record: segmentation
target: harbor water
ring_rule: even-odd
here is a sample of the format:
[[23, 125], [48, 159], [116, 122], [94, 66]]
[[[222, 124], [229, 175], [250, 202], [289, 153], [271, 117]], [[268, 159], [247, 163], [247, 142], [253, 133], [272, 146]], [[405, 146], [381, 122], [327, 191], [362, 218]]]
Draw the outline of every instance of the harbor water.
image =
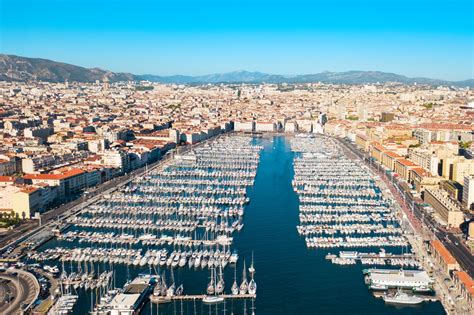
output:
[[[333, 264], [324, 258], [330, 250], [320, 249], [308, 249], [303, 238], [298, 233], [296, 227], [299, 223], [298, 197], [292, 188], [293, 170], [293, 153], [290, 148], [290, 139], [282, 136], [255, 138], [254, 143], [263, 146], [254, 186], [248, 189], [249, 204], [245, 206], [244, 227], [240, 232], [234, 234], [233, 248], [238, 250], [239, 260], [236, 266], [227, 267], [224, 274], [227, 293], [230, 289], [234, 275], [233, 269], [237, 268], [237, 278], [241, 277], [244, 259], [248, 267], [254, 251], [255, 277], [258, 284], [257, 299], [253, 301], [227, 301], [225, 305], [221, 304], [212, 306], [204, 305], [197, 301], [174, 302], [158, 306], [147, 301], [142, 310], [142, 314], [222, 314], [259, 314], [270, 315], [309, 314], [446, 314], [439, 302], [424, 303], [415, 307], [397, 307], [386, 305], [382, 299], [375, 299], [365, 284], [362, 271], [365, 267], [360, 265], [342, 266]], [[186, 267], [175, 269], [173, 275], [177, 284], [184, 284], [185, 294], [203, 294], [210, 277], [207, 269], [195, 271]], [[115, 283], [117, 287], [123, 286], [126, 280], [145, 272], [155, 272], [146, 266], [141, 268], [132, 266], [116, 265]], [[78, 289], [79, 301], [75, 306], [72, 314], [88, 314], [95, 297]], [[43, 246], [41, 250], [61, 246], [61, 240], [52, 240]], [[71, 269], [75, 268], [76, 263], [71, 263]], [[171, 276], [167, 269], [167, 277]], [[87, 245], [76, 244], [78, 247]], [[69, 263], [65, 264], [66, 271]]]
[[298, 235], [296, 228], [298, 224], [298, 198], [291, 185], [293, 177], [293, 154], [290, 149], [289, 139], [281, 136], [259, 139], [264, 146], [254, 188], [250, 193], [251, 203], [246, 207], [245, 228], [236, 238], [235, 245], [242, 254], [248, 255], [247, 250], [255, 250], [256, 278], [259, 284], [256, 305], [256, 314], [439, 314], [445, 313], [440, 303], [426, 303], [416, 307], [406, 307], [398, 308], [386, 305], [383, 300], [374, 298], [364, 283], [361, 265], [349, 266], [338, 266], [332, 264], [324, 258], [328, 251], [308, 249], [303, 238]]

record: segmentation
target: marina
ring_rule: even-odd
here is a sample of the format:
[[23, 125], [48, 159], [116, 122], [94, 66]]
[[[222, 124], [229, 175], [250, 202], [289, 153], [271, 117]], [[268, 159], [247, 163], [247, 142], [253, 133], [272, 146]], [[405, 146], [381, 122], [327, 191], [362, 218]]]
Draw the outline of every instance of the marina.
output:
[[[251, 305], [256, 298], [255, 269], [252, 261], [250, 279], [244, 264], [238, 292], [225, 293], [224, 273], [236, 274], [237, 263], [242, 259], [233, 245], [233, 236], [244, 228], [244, 208], [250, 201], [246, 193], [253, 185], [259, 161], [260, 146], [251, 144], [252, 139], [248, 137], [233, 136], [217, 138], [183, 155], [177, 155], [173, 162], [165, 168], [147, 172], [145, 176], [114, 192], [105, 196], [101, 201], [90, 205], [64, 222], [66, 228], [55, 230], [56, 238], [37, 250], [28, 253], [27, 261], [42, 262], [57, 274], [61, 269], [60, 284], [90, 297], [89, 313], [94, 314], [136, 314], [148, 299], [157, 304], [179, 301], [199, 301], [205, 304], [213, 304], [236, 299], [248, 299]], [[186, 269], [193, 273], [212, 273], [206, 295], [189, 289], [183, 284], [179, 284], [175, 276], [179, 269]], [[132, 294], [132, 287], [144, 280], [148, 281], [145, 289]], [[66, 295], [61, 294], [54, 305], [62, 305]], [[80, 314], [79, 310], [69, 307], [68, 312]], [[127, 276], [125, 284], [121, 271], [125, 268]], [[226, 272], [230, 265], [234, 271]], [[206, 287], [203, 281], [201, 290]]]
[[[425, 271], [412, 269], [420, 269], [421, 265], [414, 255], [409, 252], [409, 244], [404, 234], [402, 218], [393, 210], [389, 201], [366, 166], [360, 161], [348, 158], [338, 142], [322, 135], [299, 135], [291, 140], [291, 149], [295, 152], [294, 163], [295, 174], [292, 183], [294, 191], [298, 194], [300, 211], [299, 218], [300, 223], [297, 227], [298, 234], [304, 237], [307, 248], [311, 249], [380, 248], [380, 253], [360, 253], [356, 251], [340, 251], [338, 255], [329, 253], [324, 257], [333, 264], [341, 266], [354, 266], [359, 263], [365, 266], [389, 266], [401, 269], [372, 269], [364, 270], [366, 284], [373, 293], [395, 289], [401, 291], [385, 293], [382, 297], [385, 303], [400, 305], [418, 305], [425, 301], [433, 301], [431, 297], [426, 298], [420, 297], [416, 293], [433, 293], [433, 281]], [[394, 254], [385, 251], [390, 248], [398, 252]], [[401, 290], [412, 290], [411, 295]]]
[[[378, 314], [404, 314], [404, 310], [386, 305], [382, 299], [375, 299], [367, 289], [362, 270], [372, 266], [359, 263], [346, 269], [325, 260], [329, 248], [308, 248], [295, 227], [301, 225], [298, 196], [292, 188], [294, 155], [290, 148], [291, 138], [277, 137], [247, 138], [261, 159], [248, 164], [256, 164], [254, 178], [237, 181], [247, 183], [242, 205], [226, 203], [212, 204], [198, 200], [184, 204], [183, 206], [140, 198], [140, 204], [130, 201], [134, 205], [127, 208], [130, 195], [141, 194], [140, 182], [147, 186], [153, 179], [162, 180], [161, 171], [151, 172], [139, 181], [91, 206], [69, 221], [70, 226], [53, 239], [30, 254], [27, 261], [58, 267], [58, 278], [66, 269], [71, 289], [77, 291], [78, 301], [71, 310], [71, 314], [101, 314], [108, 309], [117, 294], [122, 294], [128, 283], [145, 275], [151, 276], [148, 296], [139, 307], [142, 314], [291, 314], [347, 314], [352, 312]], [[364, 223], [381, 222], [396, 225], [396, 216], [383, 204], [365, 212], [367, 205], [356, 205], [349, 214], [361, 221], [346, 221]], [[187, 193], [179, 198], [196, 194], [185, 187], [195, 185], [218, 187], [216, 178], [204, 178], [194, 173], [186, 185], [181, 179], [172, 178], [174, 185], [184, 186]], [[444, 314], [440, 304], [435, 302], [422, 304], [410, 310], [412, 314]], [[151, 219], [156, 225], [159, 219], [186, 222], [172, 230], [151, 229], [144, 223]], [[381, 258], [377, 247], [357, 247], [357, 260]], [[324, 213], [330, 224], [336, 221], [338, 205], [327, 207], [323, 204], [303, 204], [303, 206], [330, 210]], [[386, 248], [387, 259], [404, 259], [406, 245]], [[81, 226], [84, 219], [95, 220], [103, 218], [101, 226]], [[192, 156], [175, 160], [177, 165], [188, 164], [199, 160]], [[82, 274], [89, 274], [88, 280], [73, 282]], [[109, 280], [97, 283], [103, 273], [109, 274]], [[221, 287], [217, 284], [222, 278], [224, 284], [222, 294], [215, 294]], [[167, 290], [155, 295], [165, 281]], [[201, 267], [206, 250], [207, 264]], [[310, 299], [301, 299], [303, 291]], [[230, 230], [232, 224], [242, 227]], [[341, 252], [354, 251], [340, 247]], [[194, 208], [199, 214], [189, 213]], [[255, 294], [250, 293], [255, 283]], [[202, 260], [197, 263], [200, 251]], [[311, 224], [321, 224], [316, 219]], [[214, 260], [210, 267], [211, 253]], [[240, 288], [247, 291], [241, 295]], [[349, 258], [344, 252], [342, 258]], [[227, 222], [227, 230], [222, 223]], [[232, 181], [224, 178], [227, 184]], [[324, 237], [333, 235], [320, 234]], [[154, 207], [161, 209], [155, 212]]]
[[320, 248], [399, 247], [408, 246], [407, 241], [403, 235], [400, 220], [391, 209], [387, 201], [382, 197], [382, 193], [367, 169], [360, 161], [351, 160], [344, 155], [338, 143], [332, 139], [318, 135], [311, 137], [296, 137], [291, 141], [292, 150], [296, 152], [294, 163], [295, 174], [292, 185], [300, 200], [300, 223], [297, 227], [298, 233], [304, 237], [308, 248]]

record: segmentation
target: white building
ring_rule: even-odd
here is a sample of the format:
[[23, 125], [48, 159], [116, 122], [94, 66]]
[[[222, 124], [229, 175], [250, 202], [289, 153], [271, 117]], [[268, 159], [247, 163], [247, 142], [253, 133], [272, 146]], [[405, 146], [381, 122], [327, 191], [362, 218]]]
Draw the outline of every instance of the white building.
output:
[[129, 170], [130, 168], [130, 159], [128, 153], [122, 151], [110, 150], [106, 150], [102, 156], [102, 161], [103, 165], [111, 166], [117, 168], [118, 168], [125, 172]]
[[431, 131], [426, 129], [415, 129], [413, 132], [413, 136], [422, 144], [428, 143], [432, 141], [432, 138], [433, 136]]
[[421, 166], [432, 174], [438, 174], [438, 164], [440, 163], [440, 159], [431, 151], [425, 150], [421, 148], [414, 148], [409, 151], [408, 156], [410, 160], [417, 164]]
[[260, 132], [275, 132], [277, 129], [277, 124], [273, 122], [256, 122], [255, 127], [255, 131]]
[[474, 210], [474, 175], [464, 176], [463, 194], [462, 198], [463, 204], [464, 205], [466, 209]]
[[284, 128], [285, 132], [297, 132], [298, 130], [298, 124], [296, 122], [290, 121], [285, 123]]
[[255, 130], [255, 122], [251, 121], [235, 121], [234, 124], [234, 130], [237, 131], [250, 132], [254, 132]]

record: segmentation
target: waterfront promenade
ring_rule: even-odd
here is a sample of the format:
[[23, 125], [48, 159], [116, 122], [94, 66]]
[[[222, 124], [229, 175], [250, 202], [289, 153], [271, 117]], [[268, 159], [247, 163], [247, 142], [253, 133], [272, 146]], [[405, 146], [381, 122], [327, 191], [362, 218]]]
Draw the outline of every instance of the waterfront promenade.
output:
[[[444, 244], [446, 235], [454, 237], [446, 232], [443, 233], [434, 226], [434, 222], [427, 218], [422, 211], [414, 202], [412, 197], [408, 197], [406, 192], [402, 192], [399, 186], [395, 183], [393, 178], [388, 178], [387, 174], [378, 164], [362, 153], [351, 144], [342, 140], [338, 139], [341, 144], [347, 149], [348, 153], [364, 161], [370, 168], [380, 178], [380, 182], [384, 188], [390, 191], [390, 196], [396, 201], [395, 205], [401, 212], [409, 224], [411, 232], [406, 234], [414, 251], [420, 259], [424, 269], [430, 271], [435, 281], [435, 289], [439, 298], [448, 314], [456, 314], [470, 315], [465, 300], [456, 300], [456, 296], [461, 294], [456, 290], [450, 290], [449, 287], [453, 285], [452, 281], [446, 281], [446, 273], [438, 266], [432, 267], [433, 260], [424, 243], [425, 240], [440, 239]], [[474, 260], [466, 256], [461, 246], [454, 246], [457, 250], [456, 258], [461, 257], [464, 266], [469, 266]], [[471, 269], [466, 269], [470, 272], [474, 271]]]

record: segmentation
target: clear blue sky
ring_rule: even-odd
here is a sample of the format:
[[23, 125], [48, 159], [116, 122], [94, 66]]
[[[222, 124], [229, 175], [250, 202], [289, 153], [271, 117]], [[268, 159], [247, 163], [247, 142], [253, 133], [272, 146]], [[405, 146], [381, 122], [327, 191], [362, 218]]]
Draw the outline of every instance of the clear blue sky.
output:
[[473, 78], [474, 51], [473, 8], [472, 0], [275, 0], [194, 0], [129, 0], [0, 0], [0, 52], [32, 57], [41, 57], [80, 65], [141, 74], [203, 74], [241, 70], [247, 70], [283, 74], [317, 73], [322, 71], [371, 70], [388, 71], [407, 75], [456, 80]]

